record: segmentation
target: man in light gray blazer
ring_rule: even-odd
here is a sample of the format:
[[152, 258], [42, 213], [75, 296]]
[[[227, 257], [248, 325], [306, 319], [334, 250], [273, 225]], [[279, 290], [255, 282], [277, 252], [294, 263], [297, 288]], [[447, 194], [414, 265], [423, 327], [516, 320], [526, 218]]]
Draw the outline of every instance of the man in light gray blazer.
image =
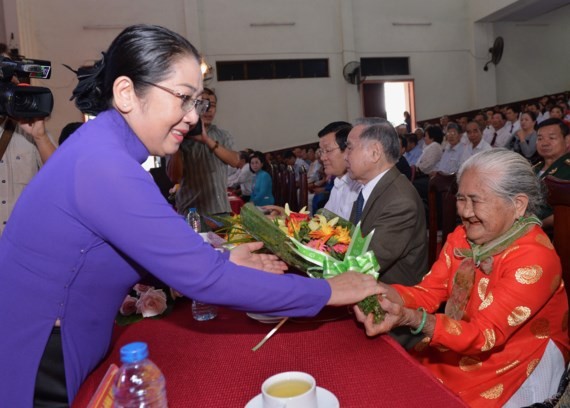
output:
[[[363, 184], [361, 193], [352, 208], [351, 219], [355, 224], [360, 221], [363, 234], [369, 234], [373, 229], [375, 232], [370, 245], [380, 265], [380, 281], [387, 283], [396, 283], [411, 286], [419, 283], [428, 270], [428, 250], [424, 207], [416, 190], [406, 177], [399, 172], [395, 166], [398, 160], [400, 148], [397, 133], [390, 123], [382, 119], [359, 119], [349, 134], [347, 142], [346, 157], [348, 172], [351, 178]], [[391, 333], [401, 344], [408, 348], [417, 342], [418, 338], [413, 338], [408, 331], [403, 330], [399, 334]]]

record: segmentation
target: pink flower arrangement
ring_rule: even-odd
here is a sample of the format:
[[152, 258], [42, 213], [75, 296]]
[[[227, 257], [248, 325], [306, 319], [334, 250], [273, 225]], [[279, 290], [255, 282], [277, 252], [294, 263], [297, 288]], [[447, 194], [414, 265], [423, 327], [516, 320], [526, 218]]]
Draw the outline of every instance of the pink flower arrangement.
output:
[[126, 296], [120, 308], [116, 320], [118, 324], [128, 324], [139, 320], [143, 318], [154, 317], [159, 317], [169, 310], [174, 299], [181, 296], [178, 292], [172, 289], [169, 290], [170, 298], [163, 289], [157, 289], [153, 286], [141, 284], [136, 284], [130, 294]]

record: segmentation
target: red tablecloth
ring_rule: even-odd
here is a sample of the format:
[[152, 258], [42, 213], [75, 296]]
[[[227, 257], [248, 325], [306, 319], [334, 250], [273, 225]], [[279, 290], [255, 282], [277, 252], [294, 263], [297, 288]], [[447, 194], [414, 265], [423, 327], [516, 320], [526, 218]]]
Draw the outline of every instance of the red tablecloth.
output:
[[[387, 336], [368, 339], [360, 326], [350, 317], [328, 322], [300, 319], [291, 319], [255, 353], [250, 350], [274, 327], [251, 319], [245, 313], [221, 309], [217, 319], [207, 322], [197, 322], [192, 319], [189, 300], [182, 300], [177, 303], [171, 316], [159, 320], [147, 319], [126, 327], [116, 327], [112, 348], [109, 356], [85, 382], [72, 407], [85, 407], [110, 364], [119, 364], [119, 348], [125, 344], [134, 341], [146, 341], [149, 345], [150, 357], [162, 370], [166, 378], [169, 408], [196, 407], [207, 408], [244, 407], [248, 401], [257, 395], [264, 380], [275, 373], [294, 370], [308, 372], [315, 377], [318, 385], [331, 391], [338, 397], [341, 407], [461, 407], [465, 405], [405, 352], [400, 346]], [[333, 314], [344, 314], [344, 309], [336, 309]], [[330, 318], [330, 313], [320, 316]]]
[[239, 197], [235, 195], [231, 194], [228, 194], [228, 198], [231, 208], [232, 212], [235, 214], [240, 214], [241, 207], [245, 204], [243, 200]]

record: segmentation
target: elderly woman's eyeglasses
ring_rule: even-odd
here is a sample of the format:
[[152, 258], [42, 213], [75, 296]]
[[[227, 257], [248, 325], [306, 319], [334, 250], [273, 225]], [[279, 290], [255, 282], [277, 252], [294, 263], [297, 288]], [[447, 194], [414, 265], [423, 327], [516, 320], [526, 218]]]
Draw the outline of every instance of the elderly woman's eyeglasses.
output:
[[182, 100], [182, 110], [187, 113], [194, 109], [198, 115], [202, 115], [204, 113], [208, 110], [210, 105], [210, 101], [206, 99], [194, 99], [189, 95], [181, 93], [160, 85], [153, 83], [145, 81], [139, 81], [141, 82], [155, 87], [169, 93], [174, 96]]

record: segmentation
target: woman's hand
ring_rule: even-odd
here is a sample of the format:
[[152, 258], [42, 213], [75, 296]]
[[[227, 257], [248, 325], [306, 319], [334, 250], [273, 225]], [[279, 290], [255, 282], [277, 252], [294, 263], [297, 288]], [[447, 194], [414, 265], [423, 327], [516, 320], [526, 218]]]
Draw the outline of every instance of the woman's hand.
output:
[[266, 206], [261, 206], [260, 209], [267, 215], [271, 218], [273, 218], [277, 216], [282, 216], [286, 213], [283, 211], [285, 211], [283, 207], [278, 206], [274, 205], [264, 205]]
[[371, 276], [356, 272], [346, 272], [326, 280], [331, 288], [331, 297], [326, 305], [335, 306], [350, 305], [358, 302], [371, 295], [380, 294], [380, 287], [377, 282], [376, 279]]
[[229, 259], [235, 264], [257, 269], [276, 274], [281, 274], [287, 269], [287, 265], [283, 262], [279, 260], [277, 256], [269, 254], [258, 254], [252, 253], [264, 247], [262, 242], [254, 242], [252, 243], [248, 243], [242, 244], [231, 250]]

